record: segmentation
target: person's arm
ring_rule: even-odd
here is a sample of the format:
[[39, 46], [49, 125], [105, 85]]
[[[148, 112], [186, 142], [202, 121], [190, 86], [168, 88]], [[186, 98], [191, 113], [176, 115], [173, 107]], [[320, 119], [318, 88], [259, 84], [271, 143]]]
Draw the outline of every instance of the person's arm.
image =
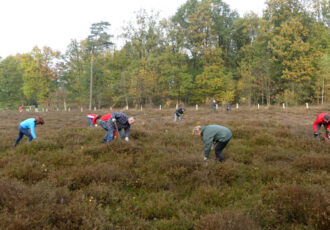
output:
[[207, 138], [204, 134], [203, 138], [204, 144], [204, 155], [207, 159], [208, 158], [210, 153], [213, 140], [213, 137], [212, 136], [208, 137]]
[[125, 132], [125, 135], [127, 139], [128, 140], [130, 133], [130, 125], [128, 125], [128, 126], [124, 128]]
[[32, 122], [34, 123], [30, 123], [30, 128], [31, 134], [33, 138], [34, 139], [38, 138], [37, 137], [35, 133], [35, 122], [34, 124], [35, 121]]
[[94, 116], [92, 119], [93, 126], [94, 125], [96, 124], [96, 120], [98, 116]]

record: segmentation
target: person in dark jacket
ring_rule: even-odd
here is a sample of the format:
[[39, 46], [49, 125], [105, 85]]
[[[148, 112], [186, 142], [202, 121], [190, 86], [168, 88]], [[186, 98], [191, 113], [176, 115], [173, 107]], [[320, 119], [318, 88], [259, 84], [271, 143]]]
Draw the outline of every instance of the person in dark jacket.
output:
[[322, 125], [323, 125], [326, 131], [326, 138], [330, 139], [330, 115], [327, 113], [321, 113], [319, 114], [318, 114], [316, 119], [313, 124], [313, 126], [314, 136], [316, 137], [318, 136]]
[[211, 104], [211, 109], [212, 107], [213, 112], [217, 112], [216, 109], [216, 102], [214, 99]]
[[180, 108], [177, 109], [174, 114], [174, 122], [176, 122], [177, 118], [180, 122], [182, 119], [182, 117], [185, 111], [185, 109], [180, 107]]
[[[136, 120], [135, 117], [129, 117], [125, 114], [121, 112], [115, 112], [111, 114], [111, 118], [106, 122], [107, 130], [106, 140], [102, 141], [105, 142], [111, 142], [114, 136], [113, 135], [113, 131], [116, 131], [118, 128], [118, 131], [122, 139], [125, 139], [125, 141], [129, 141], [130, 127], [131, 125], [135, 123]], [[102, 123], [102, 118], [98, 121]]]
[[227, 128], [223, 126], [217, 125], [210, 125], [206, 126], [196, 126], [193, 130], [193, 134], [202, 137], [204, 144], [204, 160], [207, 160], [209, 156], [213, 142], [214, 143], [216, 144], [215, 151], [216, 158], [221, 162], [225, 161], [224, 155], [222, 154], [222, 150], [224, 149], [231, 139], [232, 135], [231, 131]]
[[24, 135], [28, 137], [28, 141], [31, 142], [32, 140], [37, 138], [36, 134], [35, 133], [35, 127], [40, 124], [43, 125], [44, 123], [44, 122], [43, 118], [39, 117], [35, 118], [30, 118], [25, 120], [20, 123], [18, 128], [19, 130], [18, 137], [16, 138], [14, 146], [16, 147], [19, 143], [21, 139], [22, 139]]

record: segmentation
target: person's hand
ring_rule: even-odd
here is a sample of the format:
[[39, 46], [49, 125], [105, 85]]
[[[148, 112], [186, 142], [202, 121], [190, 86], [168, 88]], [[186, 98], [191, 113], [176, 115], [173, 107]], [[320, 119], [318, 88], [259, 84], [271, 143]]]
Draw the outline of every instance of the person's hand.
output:
[[208, 158], [204, 156], [204, 160], [205, 162]]
[[318, 132], [314, 132], [314, 137], [317, 137], [319, 135]]
[[116, 119], [114, 118], [112, 118], [112, 122], [116, 122]]
[[125, 137], [125, 141], [129, 141], [129, 138], [127, 137]]

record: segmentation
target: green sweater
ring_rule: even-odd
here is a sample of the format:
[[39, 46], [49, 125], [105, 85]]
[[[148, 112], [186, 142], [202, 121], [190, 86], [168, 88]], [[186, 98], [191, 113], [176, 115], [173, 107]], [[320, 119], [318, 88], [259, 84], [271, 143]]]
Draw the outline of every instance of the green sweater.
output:
[[212, 144], [214, 142], [226, 142], [230, 140], [232, 136], [232, 135], [231, 131], [227, 128], [223, 126], [217, 125], [209, 125], [207, 126], [203, 126], [201, 130], [201, 135], [203, 139], [204, 143], [204, 147], [205, 157], [209, 158], [208, 157], [210, 153]]

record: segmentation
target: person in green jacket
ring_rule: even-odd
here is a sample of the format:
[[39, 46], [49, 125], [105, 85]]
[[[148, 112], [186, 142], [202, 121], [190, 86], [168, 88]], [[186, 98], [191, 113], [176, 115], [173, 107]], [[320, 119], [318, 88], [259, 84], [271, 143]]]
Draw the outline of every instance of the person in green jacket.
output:
[[225, 161], [224, 155], [222, 154], [222, 150], [224, 149], [231, 139], [232, 135], [231, 131], [227, 128], [223, 126], [217, 125], [213, 124], [215, 125], [201, 126], [196, 126], [193, 130], [193, 134], [202, 137], [204, 144], [204, 160], [207, 160], [209, 156], [211, 149], [212, 144], [214, 143], [216, 144], [215, 151], [216, 158], [221, 162]]

